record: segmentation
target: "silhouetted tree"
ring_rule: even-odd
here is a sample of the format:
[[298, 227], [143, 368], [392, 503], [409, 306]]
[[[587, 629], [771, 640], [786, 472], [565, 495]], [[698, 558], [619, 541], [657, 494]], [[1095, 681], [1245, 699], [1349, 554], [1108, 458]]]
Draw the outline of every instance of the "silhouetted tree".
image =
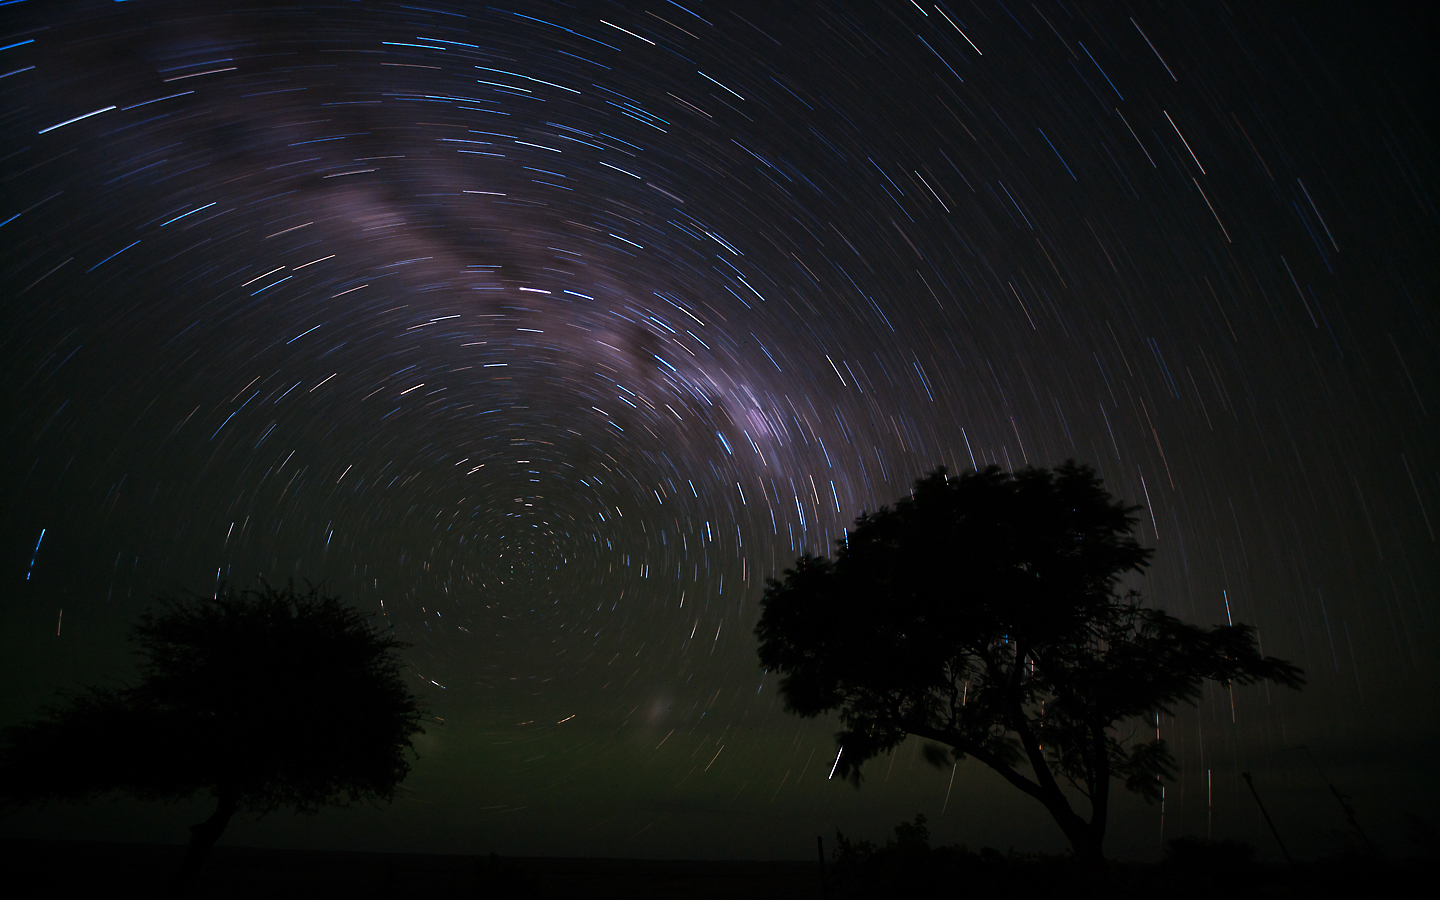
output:
[[[1004, 473], [995, 467], [949, 479], [943, 467], [917, 482], [910, 497], [859, 518], [832, 560], [805, 554], [779, 580], [769, 579], [757, 632], [762, 665], [783, 674], [780, 689], [788, 710], [805, 717], [839, 709], [842, 725], [835, 771], [859, 784], [861, 764], [913, 735], [929, 740], [925, 757], [938, 766], [973, 756], [1046, 807], [1079, 857], [1100, 877], [1112, 778], [1151, 801], [1160, 798], [1162, 779], [1173, 775], [1174, 760], [1162, 739], [1134, 739], [1126, 721], [1153, 719], [1179, 702], [1197, 702], [1204, 680], [1240, 685], [1268, 679], [1298, 689], [1302, 671], [1283, 660], [1259, 655], [1250, 626], [1238, 624], [1202, 629], [1140, 604], [1136, 591], [1121, 592], [1121, 575], [1142, 571], [1153, 553], [1131, 537], [1138, 508], [1114, 501], [1092, 469], [1069, 462], [1057, 468]], [[1078, 812], [1062, 783], [1088, 799], [1089, 818]]]
[[188, 886], [203, 859], [238, 809], [263, 814], [285, 807], [312, 814], [322, 806], [391, 799], [411, 767], [407, 755], [422, 718], [421, 703], [404, 682], [396, 652], [406, 646], [380, 630], [359, 613], [313, 586], [307, 592], [266, 586], [252, 591], [223, 590], [214, 597], [161, 597], [158, 611], [147, 611], [130, 632], [142, 661], [135, 686], [90, 689], [64, 697], [69, 702], [45, 709], [40, 718], [4, 730], [0, 750], [0, 799], [12, 804], [52, 800], [87, 800], [113, 793], [169, 802], [208, 792], [217, 798], [215, 813], [195, 827], [176, 885]]

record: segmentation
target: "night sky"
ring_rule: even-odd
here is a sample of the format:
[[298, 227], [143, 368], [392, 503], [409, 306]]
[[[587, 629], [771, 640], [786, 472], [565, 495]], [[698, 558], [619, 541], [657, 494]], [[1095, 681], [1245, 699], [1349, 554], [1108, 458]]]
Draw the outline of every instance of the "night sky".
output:
[[[1404, 810], [1437, 818], [1440, 459], [1434, 48], [1405, 6], [1079, 1], [569, 2], [0, 2], [0, 484], [4, 484], [0, 561], [0, 719], [17, 722], [62, 688], [127, 676], [126, 629], [157, 591], [313, 579], [392, 625], [435, 716], [395, 806], [233, 823], [226, 844], [579, 856], [805, 858], [837, 829], [872, 840], [923, 811], [937, 841], [1058, 851], [1064, 840], [1041, 808], [977, 764], [932, 769], [913, 740], [869, 765], [864, 789], [829, 780], [837, 722], [790, 717], [757, 662], [752, 631], [765, 581], [806, 549], [824, 553], [860, 512], [894, 500], [929, 469], [1091, 463], [1118, 497], [1144, 506], [1138, 533], [1158, 556], [1139, 586], [1153, 604], [1198, 623], [1252, 622], [1266, 651], [1305, 667], [1307, 690], [1221, 690], [1159, 726], [1183, 764], [1163, 807], [1122, 802], [1106, 848], [1117, 857], [1155, 858], [1166, 838], [1188, 833], [1245, 839], [1277, 855], [1238, 773], [1251, 772], [1293, 850], [1310, 857], [1334, 848], [1345, 822], [1320, 773], [1351, 795], [1362, 826], [1395, 853], [1404, 850]], [[156, 807], [127, 802], [6, 814], [4, 833], [179, 842], [209, 806]]]

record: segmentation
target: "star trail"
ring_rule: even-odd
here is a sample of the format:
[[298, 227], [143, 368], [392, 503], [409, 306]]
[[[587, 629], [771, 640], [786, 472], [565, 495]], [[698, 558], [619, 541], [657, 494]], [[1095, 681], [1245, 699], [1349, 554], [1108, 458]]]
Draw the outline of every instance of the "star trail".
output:
[[[1183, 763], [1163, 808], [1127, 801], [1117, 810], [1110, 851], [1143, 858], [1184, 832], [1269, 841], [1239, 774], [1252, 771], [1296, 844], [1317, 853], [1343, 824], [1303, 744], [1386, 842], [1401, 842], [1400, 813], [1434, 802], [1440, 457], [1433, 70], [1406, 11], [1274, 4], [1088, 4], [1073, 0], [512, 2], [13, 2], [0, 4], [0, 286], [3, 291], [4, 705], [9, 723], [66, 686], [125, 674], [124, 630], [157, 591], [311, 579], [392, 624], [435, 717], [396, 807], [233, 825], [234, 842], [563, 855], [809, 858], [815, 833], [877, 836], [923, 810], [938, 840], [1058, 850], [1042, 810], [978, 767], [939, 772], [920, 758], [917, 738], [870, 765], [862, 792], [828, 780], [836, 723], [788, 717], [756, 660], [753, 630], [764, 582], [805, 550], [828, 553], [857, 515], [894, 500], [930, 469], [1091, 463], [1118, 497], [1142, 505], [1140, 539], [1159, 553], [1139, 587], [1150, 602], [1193, 622], [1252, 622], [1265, 650], [1306, 668], [1304, 693], [1240, 689], [1154, 723]], [[101, 836], [171, 821], [141, 805], [35, 813], [8, 826]]]

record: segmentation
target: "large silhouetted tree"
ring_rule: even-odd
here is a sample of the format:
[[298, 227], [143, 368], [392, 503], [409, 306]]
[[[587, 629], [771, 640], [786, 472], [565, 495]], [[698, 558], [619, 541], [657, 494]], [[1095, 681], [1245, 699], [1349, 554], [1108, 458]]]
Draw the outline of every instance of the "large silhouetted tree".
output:
[[[1207, 678], [1226, 685], [1271, 680], [1297, 689], [1303, 682], [1299, 668], [1257, 651], [1252, 628], [1241, 623], [1202, 629], [1141, 604], [1137, 592], [1122, 590], [1121, 576], [1144, 570], [1152, 554], [1132, 537], [1138, 508], [1114, 501], [1093, 470], [1070, 461], [1054, 470], [1028, 469], [1010, 475], [995, 467], [950, 478], [943, 467], [917, 482], [911, 496], [858, 519], [832, 560], [806, 555], [767, 586], [757, 631], [761, 664], [784, 675], [779, 688], [789, 710], [806, 718], [837, 709], [842, 723], [836, 771], [860, 783], [861, 764], [913, 735], [931, 741], [925, 756], [939, 766], [971, 755], [1044, 805], [1066, 835], [1076, 856], [1101, 872], [1112, 778], [1149, 800], [1159, 799], [1163, 779], [1173, 776], [1174, 760], [1162, 739], [1132, 739], [1136, 726], [1181, 702], [1195, 703]], [[1077, 807], [1075, 792], [1089, 802]]]
[[353, 609], [313, 587], [306, 592], [265, 586], [253, 591], [222, 590], [214, 597], [162, 597], [156, 609], [145, 613], [130, 634], [142, 660], [134, 686], [86, 689], [45, 710], [40, 718], [5, 729], [0, 744], [0, 799], [13, 804], [52, 800], [86, 800], [118, 792], [147, 800], [173, 801], [207, 793], [218, 799], [215, 813], [196, 827], [177, 882], [183, 889], [237, 810], [263, 814], [286, 806], [302, 812], [360, 801], [391, 800], [410, 767], [407, 751], [421, 728], [422, 707], [403, 679], [397, 650], [405, 647]]

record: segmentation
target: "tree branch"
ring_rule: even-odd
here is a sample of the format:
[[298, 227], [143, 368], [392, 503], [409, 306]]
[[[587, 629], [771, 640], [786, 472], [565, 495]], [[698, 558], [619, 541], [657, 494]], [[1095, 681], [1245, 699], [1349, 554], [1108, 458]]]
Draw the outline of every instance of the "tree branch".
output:
[[1022, 775], [996, 755], [974, 742], [957, 735], [921, 726], [912, 729], [908, 732], [919, 737], [945, 744], [976, 759], [991, 768], [1020, 790], [1029, 795], [1044, 802], [1042, 786]]

